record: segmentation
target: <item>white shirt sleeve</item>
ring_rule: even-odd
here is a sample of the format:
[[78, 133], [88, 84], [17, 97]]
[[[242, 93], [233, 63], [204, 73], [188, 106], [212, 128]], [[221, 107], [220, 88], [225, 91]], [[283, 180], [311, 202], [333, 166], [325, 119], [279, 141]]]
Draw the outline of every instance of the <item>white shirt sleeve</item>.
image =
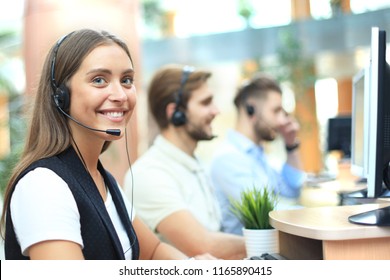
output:
[[13, 193], [10, 206], [12, 219], [17, 239], [21, 247], [23, 255], [29, 256], [28, 250], [31, 245], [48, 240], [65, 240], [72, 241], [79, 244], [83, 247], [80, 224], [80, 217], [76, 203], [72, 193], [65, 181], [50, 169], [44, 168], [37, 168], [29, 172], [22, 178], [18, 182]]

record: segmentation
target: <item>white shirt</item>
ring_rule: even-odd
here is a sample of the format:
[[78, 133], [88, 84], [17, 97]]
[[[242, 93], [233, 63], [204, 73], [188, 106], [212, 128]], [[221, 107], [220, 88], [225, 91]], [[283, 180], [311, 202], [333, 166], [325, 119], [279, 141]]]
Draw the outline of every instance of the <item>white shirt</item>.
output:
[[[133, 167], [134, 179], [134, 206], [137, 210], [137, 214], [152, 230], [156, 231], [156, 228], [162, 220], [175, 212], [182, 210], [188, 210], [207, 229], [214, 232], [220, 230], [220, 220], [221, 216], [219, 206], [215, 197], [211, 182], [206, 175], [205, 171], [197, 159], [188, 155], [161, 136], [158, 136], [153, 145], [147, 152], [136, 161]], [[126, 174], [125, 183], [125, 189], [126, 193], [130, 198], [131, 175], [130, 171]]]
[[[10, 209], [15, 232], [18, 241], [21, 247], [23, 255], [29, 256], [28, 250], [31, 245], [48, 240], [65, 240], [74, 242], [83, 247], [83, 242], [81, 234], [80, 217], [76, 203], [72, 193], [65, 181], [54, 172], [47, 168], [36, 168], [25, 175], [17, 184], [11, 199]], [[105, 202], [105, 206], [113, 223], [124, 250], [126, 259], [131, 259], [131, 248], [129, 239], [120, 219], [109, 191], [107, 189], [107, 198]], [[131, 204], [121, 192], [130, 216]]]

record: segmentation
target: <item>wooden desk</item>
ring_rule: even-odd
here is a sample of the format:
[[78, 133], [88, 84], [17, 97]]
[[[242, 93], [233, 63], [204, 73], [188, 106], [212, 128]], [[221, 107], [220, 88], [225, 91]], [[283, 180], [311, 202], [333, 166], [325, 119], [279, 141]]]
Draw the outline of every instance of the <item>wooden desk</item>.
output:
[[273, 227], [279, 230], [279, 240], [280, 254], [289, 259], [307, 260], [312, 259], [345, 259], [352, 260], [361, 259], [365, 260], [372, 259], [390, 259], [390, 227], [365, 226], [353, 224], [348, 221], [348, 216], [390, 205], [390, 201], [383, 201], [378, 204], [372, 204], [345, 206], [306, 208], [290, 210], [279, 210], [270, 212], [270, 222]]

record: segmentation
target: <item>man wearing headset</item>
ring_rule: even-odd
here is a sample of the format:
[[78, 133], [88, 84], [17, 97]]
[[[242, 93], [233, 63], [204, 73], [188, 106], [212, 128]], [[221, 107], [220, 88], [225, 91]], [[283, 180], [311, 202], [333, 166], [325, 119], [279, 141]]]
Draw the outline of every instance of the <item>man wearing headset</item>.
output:
[[[243, 238], [235, 235], [220, 232], [221, 226], [221, 219], [220, 210], [211, 182], [208, 178], [204, 168], [195, 154], [195, 150], [199, 141], [213, 139], [211, 123], [219, 112], [213, 101], [213, 95], [207, 83], [211, 73], [194, 69], [187, 66], [168, 65], [157, 71], [153, 77], [148, 90], [148, 98], [149, 108], [160, 129], [160, 133], [156, 138], [153, 144], [135, 163], [133, 168], [134, 178], [134, 202], [137, 213], [149, 227], [159, 235], [161, 239], [170, 243], [189, 256], [197, 255], [201, 252], [209, 253], [220, 259], [242, 259], [245, 255], [245, 247]], [[125, 179], [125, 187], [130, 197], [131, 174], [130, 169]]]
[[[254, 187], [259, 188], [267, 187], [284, 197], [288, 198], [279, 202], [279, 207], [287, 207], [280, 205], [282, 201], [291, 203], [299, 196], [301, 187], [305, 179], [305, 175], [301, 170], [301, 165], [298, 152], [299, 144], [297, 134], [299, 127], [298, 123], [287, 114], [282, 107], [282, 91], [279, 85], [270, 77], [258, 74], [253, 77], [250, 81], [245, 83], [238, 91], [234, 101], [237, 112], [237, 121], [235, 129], [228, 132], [225, 140], [215, 153], [211, 165], [211, 175], [222, 210], [223, 222], [223, 231], [242, 235], [242, 225], [230, 210], [230, 198], [240, 199], [240, 193], [245, 189]], [[264, 148], [265, 143], [275, 140], [279, 133], [282, 137], [285, 144], [287, 155], [287, 160], [280, 171], [274, 170], [267, 160]]]

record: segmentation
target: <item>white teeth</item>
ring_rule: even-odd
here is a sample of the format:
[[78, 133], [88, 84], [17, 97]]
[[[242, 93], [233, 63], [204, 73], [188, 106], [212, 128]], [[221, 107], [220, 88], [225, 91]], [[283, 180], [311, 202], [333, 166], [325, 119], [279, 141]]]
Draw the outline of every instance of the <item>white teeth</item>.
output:
[[123, 112], [106, 112], [105, 115], [106, 115], [113, 118], [118, 118], [123, 116]]

